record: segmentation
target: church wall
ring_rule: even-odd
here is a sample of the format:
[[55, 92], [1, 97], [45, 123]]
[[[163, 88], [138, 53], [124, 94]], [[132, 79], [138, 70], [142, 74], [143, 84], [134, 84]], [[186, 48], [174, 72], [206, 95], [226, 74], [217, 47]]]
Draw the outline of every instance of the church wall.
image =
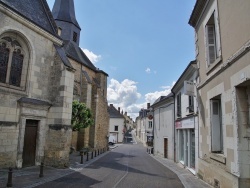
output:
[[[74, 76], [72, 72], [66, 70], [60, 59], [54, 59], [56, 53], [52, 41], [48, 38], [31, 29], [34, 26], [29, 26], [27, 21], [26, 25], [19, 22], [18, 18], [14, 19], [2, 13], [0, 7], [0, 15], [1, 19], [0, 26], [0, 35], [8, 33], [14, 34], [27, 44], [29, 58], [27, 67], [27, 71], [24, 77], [26, 81], [25, 87], [20, 89], [15, 89], [1, 85], [0, 86], [0, 167], [6, 167], [13, 166], [22, 167], [22, 157], [24, 132], [27, 119], [38, 120], [38, 141], [36, 149], [36, 159], [35, 164], [38, 165], [45, 157], [47, 164], [54, 166], [61, 166], [67, 164], [68, 160], [68, 155], [71, 138], [71, 129], [70, 125], [73, 91], [73, 84]], [[45, 113], [39, 108], [34, 105], [24, 112], [24, 107], [19, 105], [18, 100], [23, 97], [37, 99], [50, 103], [53, 106], [45, 109]], [[64, 164], [58, 164], [59, 159]], [[45, 142], [45, 135], [46, 137], [46, 145]]]

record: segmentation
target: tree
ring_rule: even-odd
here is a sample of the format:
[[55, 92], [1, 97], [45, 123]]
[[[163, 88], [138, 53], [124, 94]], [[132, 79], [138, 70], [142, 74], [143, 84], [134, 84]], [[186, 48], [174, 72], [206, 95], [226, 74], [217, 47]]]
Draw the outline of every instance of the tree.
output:
[[82, 128], [86, 128], [93, 125], [94, 123], [93, 115], [92, 114], [91, 110], [87, 107], [85, 103], [82, 103], [76, 100], [74, 100], [72, 104], [72, 118], [71, 122], [74, 131], [78, 131]]

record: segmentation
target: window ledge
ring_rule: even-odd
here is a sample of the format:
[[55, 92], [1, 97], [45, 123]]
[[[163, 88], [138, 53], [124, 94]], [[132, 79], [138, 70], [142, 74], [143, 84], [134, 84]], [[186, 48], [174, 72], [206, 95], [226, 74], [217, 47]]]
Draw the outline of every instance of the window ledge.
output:
[[210, 65], [207, 69], [206, 75], [207, 74], [209, 74], [218, 64], [222, 62], [222, 56], [220, 56], [211, 64]]
[[226, 164], [226, 156], [224, 154], [218, 153], [219, 154], [215, 153], [212, 153], [210, 157], [212, 159], [216, 161], [221, 163]]

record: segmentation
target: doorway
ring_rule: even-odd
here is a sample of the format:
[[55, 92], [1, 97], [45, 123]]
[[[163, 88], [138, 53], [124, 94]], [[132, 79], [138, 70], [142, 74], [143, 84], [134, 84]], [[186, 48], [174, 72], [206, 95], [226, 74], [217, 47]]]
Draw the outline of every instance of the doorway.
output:
[[164, 138], [164, 158], [168, 158], [168, 138]]
[[25, 132], [24, 137], [23, 157], [23, 167], [33, 166], [35, 165], [36, 153], [36, 142], [38, 126], [38, 121], [36, 120], [26, 120]]

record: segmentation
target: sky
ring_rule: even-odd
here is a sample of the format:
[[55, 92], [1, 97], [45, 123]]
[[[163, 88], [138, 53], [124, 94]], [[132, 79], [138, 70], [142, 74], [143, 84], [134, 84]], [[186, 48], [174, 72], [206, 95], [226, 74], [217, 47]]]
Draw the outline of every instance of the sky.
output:
[[[195, 60], [194, 37], [194, 30], [188, 23], [191, 14], [195, 4], [195, 0], [74, 0], [76, 16], [78, 22], [81, 28], [80, 46], [96, 67], [104, 71], [109, 75], [108, 79], [107, 98], [109, 104], [113, 104], [116, 108], [120, 107], [123, 112], [127, 112], [129, 116], [135, 120], [142, 108], [147, 108], [147, 103], [153, 104], [155, 100], [161, 96], [166, 96], [170, 92], [172, 87], [181, 75], [191, 60]], [[52, 11], [55, 0], [47, 0]]]

